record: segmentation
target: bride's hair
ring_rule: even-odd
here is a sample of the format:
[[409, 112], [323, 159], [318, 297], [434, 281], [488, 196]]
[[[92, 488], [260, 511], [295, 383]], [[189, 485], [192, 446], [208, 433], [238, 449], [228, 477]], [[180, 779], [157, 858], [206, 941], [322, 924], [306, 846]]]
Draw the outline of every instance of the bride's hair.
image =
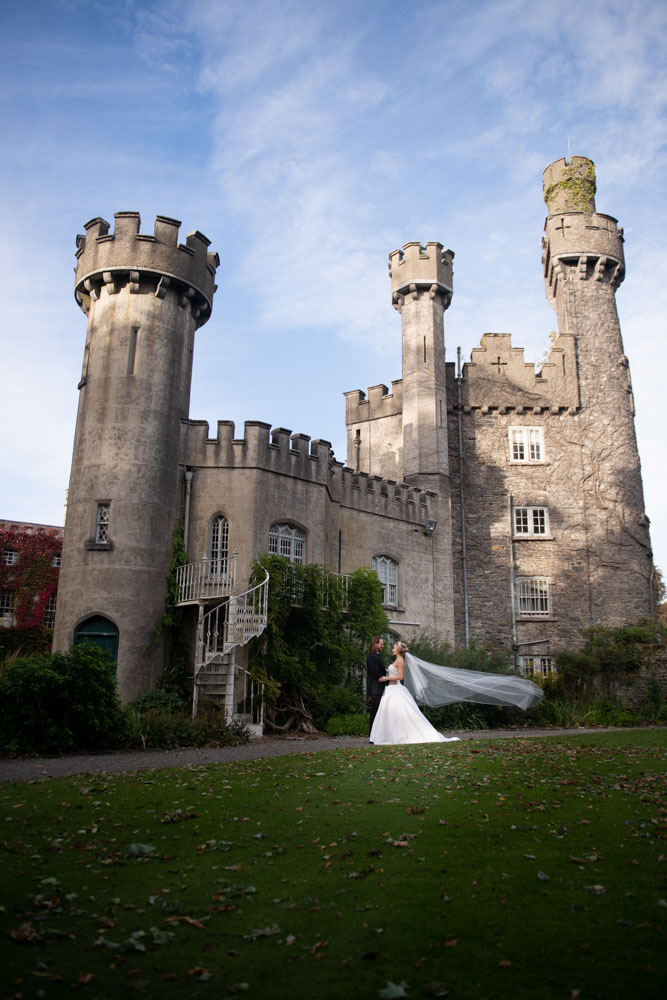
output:
[[401, 641], [396, 642], [396, 647], [400, 655], [403, 655], [410, 650], [408, 650], [408, 645]]

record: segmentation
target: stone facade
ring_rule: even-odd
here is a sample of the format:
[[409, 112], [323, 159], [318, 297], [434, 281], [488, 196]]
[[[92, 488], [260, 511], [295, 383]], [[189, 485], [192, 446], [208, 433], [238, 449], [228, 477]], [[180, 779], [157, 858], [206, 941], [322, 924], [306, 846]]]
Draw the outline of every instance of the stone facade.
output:
[[[206, 423], [188, 418], [193, 332], [210, 315], [217, 258], [199, 232], [177, 244], [178, 222], [158, 216], [153, 236], [141, 235], [137, 213], [118, 213], [113, 235], [104, 220], [93, 220], [79, 239], [76, 298], [89, 317], [57, 618], [57, 647], [68, 646], [80, 622], [104, 614], [119, 632], [118, 673], [122, 696], [127, 699], [156, 683], [164, 651], [151, 642], [162, 613], [171, 534], [179, 516], [184, 518], [191, 562], [212, 557], [212, 531], [223, 529], [237, 593], [244, 589], [254, 557], [268, 550], [272, 525], [288, 525], [303, 538], [305, 559], [344, 574], [379, 558], [396, 570], [396, 590], [387, 590], [391, 629], [407, 641], [421, 628], [458, 646], [472, 639], [496, 639], [519, 654], [547, 657], [562, 645], [577, 645], [591, 623], [620, 624], [653, 613], [654, 576], [634, 427], [632, 391], [615, 305], [615, 291], [624, 275], [623, 234], [613, 218], [596, 213], [594, 164], [581, 156], [552, 164], [545, 172], [546, 219], [543, 260], [547, 296], [558, 316], [558, 335], [539, 373], [506, 333], [486, 333], [465, 366], [445, 363], [443, 318], [453, 295], [453, 253], [438, 243], [409, 243], [389, 255], [392, 303], [402, 316], [403, 372], [390, 391], [383, 385], [346, 392], [347, 464], [337, 461], [328, 442], [249, 420], [239, 438], [232, 423], [221, 421], [213, 438]], [[96, 541], [100, 505], [108, 505], [109, 524]]]

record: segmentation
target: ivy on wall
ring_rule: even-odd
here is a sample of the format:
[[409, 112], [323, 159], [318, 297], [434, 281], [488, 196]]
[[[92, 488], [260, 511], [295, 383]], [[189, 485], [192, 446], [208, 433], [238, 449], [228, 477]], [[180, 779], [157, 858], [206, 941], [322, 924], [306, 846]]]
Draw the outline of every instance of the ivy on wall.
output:
[[20, 528], [0, 529], [0, 553], [13, 552], [18, 555], [15, 562], [8, 566], [4, 558], [0, 558], [0, 594], [10, 594], [14, 597], [12, 612], [16, 629], [24, 629], [42, 625], [49, 598], [57, 593], [59, 568], [53, 565], [55, 556], [60, 554], [62, 547], [62, 539], [43, 530], [32, 532]]
[[265, 568], [270, 574], [267, 629], [250, 644], [249, 666], [254, 677], [264, 682], [267, 701], [266, 725], [277, 732], [295, 728], [309, 733], [322, 729], [331, 715], [362, 710], [361, 677], [371, 636], [386, 633], [388, 625], [382, 602], [383, 588], [376, 574], [364, 567], [344, 578], [319, 565], [297, 566], [282, 556], [266, 555], [255, 562], [251, 583], [260, 583]]
[[183, 526], [180, 521], [172, 535], [169, 570], [167, 580], [167, 591], [163, 615], [156, 631], [155, 642], [158, 642], [162, 635], [166, 636], [167, 646], [167, 663], [159, 685], [161, 690], [176, 694], [186, 702], [191, 694], [187, 665], [188, 647], [183, 631], [184, 612], [182, 607], [178, 605], [179, 591], [177, 580], [177, 569], [187, 563], [187, 555], [184, 544]]

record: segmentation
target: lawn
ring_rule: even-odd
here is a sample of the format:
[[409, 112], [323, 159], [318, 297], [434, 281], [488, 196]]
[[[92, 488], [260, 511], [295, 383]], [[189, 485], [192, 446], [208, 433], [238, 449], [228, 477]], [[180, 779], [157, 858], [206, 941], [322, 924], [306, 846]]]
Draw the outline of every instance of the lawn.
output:
[[336, 750], [225, 765], [53, 779], [0, 787], [3, 810], [3, 904], [0, 915], [5, 997], [65, 997], [75, 988], [87, 998], [164, 997], [335, 998], [452, 997], [456, 1000], [663, 997], [666, 979], [664, 934], [667, 916], [663, 853], [666, 731], [637, 731], [546, 739], [469, 740], [457, 744]]

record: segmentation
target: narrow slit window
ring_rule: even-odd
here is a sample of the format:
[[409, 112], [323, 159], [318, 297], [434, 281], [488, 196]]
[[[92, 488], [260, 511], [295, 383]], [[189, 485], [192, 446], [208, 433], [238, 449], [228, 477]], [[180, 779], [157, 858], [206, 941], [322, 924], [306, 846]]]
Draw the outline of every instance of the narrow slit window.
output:
[[136, 358], [138, 335], [139, 331], [138, 327], [131, 327], [130, 331], [128, 351], [127, 375], [135, 375]]

